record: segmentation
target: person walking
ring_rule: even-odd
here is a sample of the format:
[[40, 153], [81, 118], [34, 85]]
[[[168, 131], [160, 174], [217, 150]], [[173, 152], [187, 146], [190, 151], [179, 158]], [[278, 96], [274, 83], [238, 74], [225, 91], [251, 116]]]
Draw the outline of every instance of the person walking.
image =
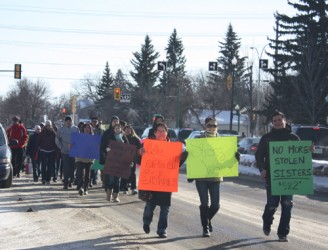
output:
[[39, 148], [37, 144], [38, 140], [38, 139], [40, 136], [41, 131], [41, 127], [38, 125], [37, 124], [34, 128], [34, 132], [30, 137], [29, 135], [28, 143], [26, 149], [26, 156], [27, 154], [30, 158], [32, 163], [33, 173], [33, 180], [34, 182], [38, 182], [38, 180], [41, 174], [40, 169], [39, 152]]
[[[113, 138], [114, 134], [114, 130], [113, 127], [117, 124], [119, 124], [119, 117], [115, 115], [111, 118], [109, 128], [102, 134], [100, 146], [100, 151], [99, 164], [104, 165], [105, 163], [106, 158], [108, 150], [109, 146], [108, 148], [110, 138]], [[107, 192], [107, 189], [105, 183], [105, 175], [101, 169], [101, 180], [102, 182], [106, 192]]]
[[[109, 174], [105, 174], [105, 189], [107, 196], [107, 200], [110, 201], [112, 197], [114, 202], [120, 202], [119, 196], [120, 186], [120, 177], [111, 175]], [[108, 138], [107, 153], [110, 149], [109, 147], [111, 139], [112, 140], [117, 141], [117, 142], [128, 143], [127, 138], [123, 135], [121, 126], [120, 124], [116, 124], [113, 126], [114, 134], [111, 134], [112, 136]]]
[[[104, 131], [101, 129], [98, 118], [94, 116], [94, 117], [91, 118], [91, 124], [93, 132], [93, 134], [98, 135], [102, 135]], [[98, 184], [98, 170], [92, 169], [90, 175], [90, 179], [89, 186], [91, 187]]]
[[136, 154], [132, 163], [131, 170], [131, 174], [129, 180], [123, 179], [121, 179], [121, 188], [122, 188], [126, 191], [128, 191], [128, 182], [130, 182], [130, 187], [133, 195], [138, 194], [136, 182], [136, 164], [140, 164], [141, 162], [140, 150], [142, 147], [142, 143], [141, 145], [140, 139], [135, 132], [131, 125], [126, 125], [123, 130], [126, 137], [130, 145], [135, 145], [137, 149]]
[[[77, 189], [80, 195], [86, 195], [88, 194], [88, 190], [90, 177], [90, 168], [94, 161], [94, 159], [81, 158], [77, 157], [76, 158], [75, 160], [76, 164], [76, 169], [77, 167], [76, 174], [77, 179], [76, 181], [77, 185]], [[91, 125], [87, 123], [85, 124], [84, 124], [82, 129], [82, 133], [91, 134], [93, 135], [93, 130]]]
[[71, 145], [71, 134], [74, 133], [79, 133], [79, 130], [77, 126], [73, 125], [72, 119], [71, 116], [66, 116], [64, 122], [65, 120], [65, 123], [63, 127], [59, 128], [57, 134], [56, 139], [56, 143], [58, 147], [59, 147], [61, 151], [61, 155], [63, 163], [64, 181], [63, 179], [64, 184], [63, 189], [67, 191], [68, 187], [72, 187], [72, 184], [74, 180], [75, 162], [75, 158], [70, 156], [69, 157], [69, 152]]
[[[202, 237], [210, 237], [210, 233], [214, 230], [213, 229], [211, 221], [216, 214], [219, 210], [220, 206], [220, 184], [224, 179], [221, 177], [214, 177], [210, 178], [199, 178], [195, 179], [195, 183], [198, 193], [200, 200], [200, 207], [199, 205], [200, 212], [200, 216], [203, 232]], [[218, 132], [218, 125], [216, 120], [211, 117], [205, 118], [205, 131], [202, 135], [196, 138], [212, 138], [220, 136]], [[240, 156], [236, 151], [235, 156], [238, 161]], [[194, 180], [188, 179], [189, 182], [192, 182]]]
[[255, 155], [256, 160], [256, 164], [259, 169], [261, 175], [261, 179], [266, 181], [266, 196], [267, 200], [262, 217], [263, 223], [263, 231], [266, 236], [270, 235], [271, 229], [271, 225], [273, 221], [275, 213], [280, 201], [281, 207], [281, 213], [280, 220], [277, 233], [278, 235], [279, 241], [284, 242], [288, 241], [287, 235], [288, 236], [290, 229], [291, 212], [293, 205], [293, 195], [272, 195], [271, 190], [270, 170], [269, 143], [272, 141], [298, 141], [299, 137], [291, 132], [290, 126], [286, 126], [286, 119], [285, 115], [281, 112], [277, 110], [273, 112], [271, 119], [273, 127], [270, 132], [262, 136], [259, 143], [257, 151]]
[[[167, 236], [168, 217], [169, 213], [169, 209], [171, 205], [171, 200], [172, 192], [166, 192], [152, 191], [152, 196], [150, 200], [146, 202], [144, 209], [143, 216], [143, 229], [146, 234], [150, 233], [150, 225], [152, 221], [154, 212], [156, 206], [160, 206], [160, 213], [158, 222], [157, 227], [157, 233], [160, 238], [166, 238]], [[168, 128], [166, 124], [159, 122], [154, 125], [154, 140], [165, 141], [169, 142], [170, 140], [168, 136]], [[180, 166], [187, 156], [187, 152], [184, 152], [180, 158]], [[144, 153], [144, 148], [141, 152]]]
[[55, 141], [56, 139], [56, 133], [52, 126], [52, 122], [48, 119], [45, 124], [45, 126], [42, 130], [39, 137], [38, 136], [37, 147], [39, 148], [39, 152], [41, 164], [42, 180], [42, 184], [50, 184], [50, 182], [51, 176], [54, 171], [55, 165], [55, 159], [57, 146]]
[[24, 147], [28, 140], [28, 134], [26, 129], [23, 124], [20, 123], [20, 119], [17, 115], [12, 118], [12, 123], [10, 127], [6, 129], [6, 131], [7, 137], [9, 141], [13, 140], [17, 140], [19, 144], [10, 146], [12, 154], [12, 158], [11, 161], [13, 168], [13, 175], [20, 179], [20, 171], [22, 170], [23, 162]]

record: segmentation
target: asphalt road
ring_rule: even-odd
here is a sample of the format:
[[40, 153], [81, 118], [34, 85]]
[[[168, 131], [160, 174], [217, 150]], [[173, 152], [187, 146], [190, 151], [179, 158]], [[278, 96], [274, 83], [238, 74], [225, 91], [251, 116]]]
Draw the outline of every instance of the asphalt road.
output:
[[277, 242], [276, 232], [280, 211], [280, 207], [276, 214], [270, 237], [262, 234], [262, 222], [261, 218], [265, 200], [265, 193], [262, 183], [252, 178], [226, 178], [221, 187], [221, 209], [212, 222], [214, 230], [210, 238], [203, 238], [199, 215], [199, 203], [198, 196], [194, 183], [188, 183], [184, 175], [180, 173], [179, 191], [173, 194], [169, 217], [168, 238], [164, 239], [157, 238], [156, 227], [158, 219], [159, 208], [156, 208], [150, 234], [144, 234], [142, 227], [142, 216], [144, 204], [131, 194], [125, 195], [120, 195], [121, 203], [110, 203], [106, 201], [104, 192], [100, 185], [91, 188], [87, 196], [80, 197], [74, 188], [68, 191], [63, 191], [61, 183], [52, 183], [48, 185], [36, 184], [32, 182], [32, 177], [23, 175], [21, 179], [14, 179], [14, 185], [9, 189], [0, 189], [0, 249], [7, 249], [298, 249], [327, 249], [328, 243], [327, 231], [328, 233], [327, 218], [328, 198], [326, 194], [317, 194], [310, 196], [295, 196], [291, 225], [291, 231], [288, 243]]

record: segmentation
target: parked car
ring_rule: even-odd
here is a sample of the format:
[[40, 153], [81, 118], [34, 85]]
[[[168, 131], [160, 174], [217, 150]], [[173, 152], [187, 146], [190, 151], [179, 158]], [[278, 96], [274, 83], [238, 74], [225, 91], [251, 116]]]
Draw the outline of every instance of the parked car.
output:
[[144, 130], [145, 130], [146, 127], [134, 126], [133, 127], [133, 128], [138, 136], [141, 138]]
[[[13, 168], [11, 162], [11, 149], [10, 149], [7, 137], [5, 130], [1, 124], [0, 125], [0, 187], [3, 188], [7, 188], [11, 187], [12, 183], [13, 175]], [[15, 140], [10, 141], [10, 145], [17, 145], [19, 141]]]
[[195, 131], [195, 129], [189, 128], [182, 128], [179, 130], [178, 137], [178, 141], [183, 142], [184, 144], [186, 137], [187, 139], [189, 135], [194, 131]]
[[34, 134], [35, 130], [32, 128], [27, 128], [28, 135], [30, 136]]
[[242, 139], [238, 142], [238, 152], [242, 154], [249, 154], [253, 155], [256, 153], [259, 142], [261, 137], [246, 137]]
[[313, 150], [312, 157], [315, 159], [323, 159], [328, 160], [328, 128], [326, 127], [319, 126], [299, 125], [292, 125], [292, 132], [296, 134], [300, 137], [301, 140], [308, 140], [312, 141], [313, 145]]
[[[173, 142], [177, 141], [177, 135], [174, 129], [169, 128], [168, 135], [171, 141]], [[141, 139], [143, 140], [147, 138], [148, 138], [149, 131], [151, 128], [152, 127], [147, 127], [149, 128], [146, 128], [142, 134]]]
[[193, 139], [198, 137], [202, 134], [206, 132], [205, 131], [195, 130], [196, 131], [192, 131], [186, 139], [186, 140], [189, 139]]

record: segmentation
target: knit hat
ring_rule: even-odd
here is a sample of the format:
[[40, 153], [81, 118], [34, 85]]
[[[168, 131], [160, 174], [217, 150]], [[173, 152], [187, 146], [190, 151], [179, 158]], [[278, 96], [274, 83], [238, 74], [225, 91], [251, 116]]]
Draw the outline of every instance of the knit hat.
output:
[[115, 115], [111, 118], [111, 122], [116, 119], [117, 120], [119, 120], [119, 117]]
[[12, 121], [19, 121], [20, 119], [20, 117], [16, 116], [15, 115], [12, 119]]
[[47, 120], [45, 123], [46, 126], [52, 126], [52, 124], [51, 120]]
[[66, 116], [64, 120], [65, 122], [69, 120], [72, 121], [72, 117], [70, 116]]

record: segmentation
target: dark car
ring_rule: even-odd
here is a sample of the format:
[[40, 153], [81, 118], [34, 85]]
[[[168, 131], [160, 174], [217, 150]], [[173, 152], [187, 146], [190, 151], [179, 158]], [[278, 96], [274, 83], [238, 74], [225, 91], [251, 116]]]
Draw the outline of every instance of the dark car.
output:
[[[1, 124], [0, 125], [0, 187], [3, 188], [7, 188], [11, 187], [13, 176], [13, 168], [11, 162], [11, 150], [8, 144], [8, 140], [7, 137], [5, 130]], [[18, 141], [14, 140], [10, 142], [10, 145], [17, 145]]]
[[196, 130], [195, 129], [189, 128], [183, 128], [179, 130], [178, 137], [178, 141], [182, 142], [184, 143], [185, 141], [192, 132]]
[[134, 126], [133, 127], [134, 130], [138, 136], [139, 137], [141, 138], [142, 134], [146, 127]]
[[313, 151], [312, 155], [313, 159], [323, 159], [328, 160], [328, 128], [326, 127], [319, 126], [297, 125], [292, 125], [292, 132], [299, 136], [301, 140], [308, 140], [312, 141], [313, 145]]
[[256, 153], [257, 149], [260, 139], [260, 137], [246, 137], [242, 139], [238, 142], [238, 152], [242, 154], [249, 154], [253, 155]]

